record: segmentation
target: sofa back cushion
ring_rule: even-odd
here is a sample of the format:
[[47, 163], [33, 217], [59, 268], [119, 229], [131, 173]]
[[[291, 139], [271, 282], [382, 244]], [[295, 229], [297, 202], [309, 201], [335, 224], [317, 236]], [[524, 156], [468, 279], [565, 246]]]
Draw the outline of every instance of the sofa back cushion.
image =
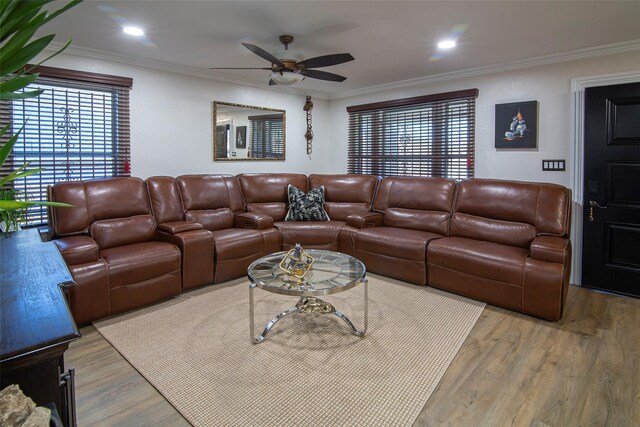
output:
[[89, 218], [91, 223], [101, 220], [117, 218], [124, 218], [139, 215], [150, 215], [151, 211], [146, 190], [144, 183], [141, 179], [134, 177], [117, 177], [111, 178], [87, 181], [84, 182], [85, 195]]
[[371, 175], [343, 174], [325, 175], [313, 174], [308, 176], [308, 185], [309, 189], [318, 188], [324, 186], [325, 203], [324, 207], [331, 220], [345, 221], [349, 215], [370, 212], [378, 180], [377, 176]]
[[90, 223], [83, 182], [62, 182], [48, 188], [48, 200], [51, 201], [67, 203], [73, 205], [73, 207], [49, 207], [49, 225], [55, 237], [67, 236], [88, 233]]
[[244, 211], [244, 206], [239, 184], [234, 176], [212, 175], [184, 175], [175, 179], [180, 193], [186, 220], [199, 223], [206, 229], [211, 231], [232, 228], [234, 221], [234, 212]]
[[180, 194], [175, 181], [175, 178], [167, 176], [156, 176], [145, 179], [145, 182], [151, 205], [152, 212], [158, 223], [162, 223], [176, 221], [180, 221], [184, 219]]
[[570, 191], [560, 185], [483, 179], [472, 179], [461, 182], [458, 186], [454, 211], [451, 221], [451, 235], [488, 241], [527, 248], [537, 235], [546, 234], [563, 236], [569, 233], [569, 213]]
[[152, 215], [140, 215], [123, 218], [119, 218], [95, 221], [90, 228], [90, 235], [96, 242], [101, 250], [138, 243], [156, 240], [156, 222]]
[[536, 235], [535, 227], [527, 223], [498, 220], [456, 212], [452, 215], [450, 232], [451, 236], [463, 237], [525, 248], [528, 248]]
[[373, 205], [374, 211], [384, 213], [384, 225], [388, 226], [426, 231], [444, 235], [448, 235], [449, 221], [455, 193], [456, 185], [454, 180], [442, 178], [412, 177], [388, 177], [381, 180]]
[[214, 210], [222, 208], [227, 208], [234, 212], [244, 210], [240, 190], [234, 177], [219, 175], [184, 175], [176, 178], [182, 201], [184, 211], [187, 212], [193, 210]]
[[288, 195], [287, 190], [289, 183], [305, 193], [309, 190], [308, 189], [306, 176], [302, 174], [268, 173], [264, 174], [242, 174], [237, 176], [246, 205], [247, 211], [271, 216], [276, 221], [283, 221], [286, 215], [288, 208]]

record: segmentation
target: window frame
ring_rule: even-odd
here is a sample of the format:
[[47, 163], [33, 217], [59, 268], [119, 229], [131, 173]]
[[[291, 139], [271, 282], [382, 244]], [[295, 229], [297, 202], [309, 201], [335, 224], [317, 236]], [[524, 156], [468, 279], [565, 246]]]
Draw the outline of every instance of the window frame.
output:
[[[20, 193], [21, 198], [34, 201], [46, 199], [47, 187], [70, 177], [69, 165], [75, 161], [79, 162], [78, 170], [73, 173], [82, 179], [86, 175], [99, 177], [116, 176], [130, 176], [130, 91], [133, 86], [133, 78], [51, 67], [26, 65], [26, 74], [39, 74], [38, 78], [30, 87], [39, 86], [53, 88], [54, 92], [44, 93], [38, 97], [21, 100], [1, 100], [0, 105], [0, 120], [2, 124], [13, 123], [11, 135], [17, 132], [23, 122], [31, 127], [31, 135], [26, 135], [29, 127], [25, 127], [11, 154], [2, 167], [0, 174], [4, 176], [31, 160], [30, 169], [45, 167], [42, 172], [20, 180], [12, 181], [9, 185]], [[46, 209], [41, 206], [33, 206], [28, 208], [22, 225], [28, 227], [45, 225], [47, 221]], [[109, 117], [102, 129], [100, 142], [93, 141], [93, 130], [90, 142], [83, 132], [83, 125], [95, 122], [94, 111], [101, 113], [103, 118]], [[64, 114], [64, 122], [78, 127], [74, 132], [77, 146], [72, 148], [65, 136], [68, 130], [61, 136], [59, 117]], [[67, 121], [70, 107], [83, 107], [83, 111], [74, 111], [76, 122]], [[77, 100], [67, 102], [61, 94], [66, 90]], [[26, 112], [38, 110], [35, 119]], [[98, 160], [94, 153], [103, 153], [102, 160]], [[5, 143], [11, 137], [7, 133], [1, 142]], [[66, 151], [56, 146], [67, 143]], [[113, 168], [105, 168], [111, 160]], [[40, 134], [43, 127], [48, 134]], [[98, 110], [93, 110], [94, 99]], [[109, 100], [106, 104], [99, 100]]]
[[[475, 101], [479, 93], [478, 89], [463, 90], [350, 106], [346, 108], [349, 115], [348, 142], [348, 173], [366, 173], [381, 176], [410, 175], [446, 177], [450, 175], [456, 179], [473, 178], [475, 171]], [[415, 131], [420, 135], [412, 145], [412, 152], [407, 153], [407, 145], [401, 145], [399, 126], [413, 126], [413, 123], [419, 123]], [[429, 116], [429, 123], [410, 119], [400, 119], [392, 120], [391, 115], [412, 115]], [[453, 110], [462, 108], [469, 111], [465, 115], [459, 115]], [[404, 161], [406, 165], [402, 174], [400, 164]], [[398, 154], [402, 150], [405, 154], [393, 156], [394, 149]], [[466, 167], [461, 165], [463, 156], [466, 160]], [[467, 143], [462, 142], [462, 137], [466, 137]], [[466, 153], [462, 153], [462, 148], [466, 148]], [[413, 137], [413, 132], [408, 138]]]

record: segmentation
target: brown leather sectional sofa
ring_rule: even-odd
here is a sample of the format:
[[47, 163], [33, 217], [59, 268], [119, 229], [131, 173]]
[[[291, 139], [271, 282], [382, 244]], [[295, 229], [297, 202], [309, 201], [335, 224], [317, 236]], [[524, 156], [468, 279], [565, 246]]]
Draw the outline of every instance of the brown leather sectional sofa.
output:
[[[560, 185], [480, 179], [461, 181], [437, 178], [403, 177], [379, 178], [367, 175], [242, 174], [237, 176], [187, 175], [179, 177], [121, 178], [57, 184], [48, 191], [50, 200], [70, 203], [76, 207], [50, 209], [50, 230], [77, 284], [70, 289], [70, 308], [78, 325], [161, 300], [192, 288], [244, 276], [249, 263], [266, 254], [286, 250], [300, 242], [304, 248], [320, 248], [348, 253], [362, 260], [369, 271], [416, 284], [426, 284], [548, 320], [557, 321], [562, 315], [568, 284], [571, 258], [570, 229], [570, 190]], [[305, 192], [323, 185], [329, 221], [286, 221], [288, 183]]]

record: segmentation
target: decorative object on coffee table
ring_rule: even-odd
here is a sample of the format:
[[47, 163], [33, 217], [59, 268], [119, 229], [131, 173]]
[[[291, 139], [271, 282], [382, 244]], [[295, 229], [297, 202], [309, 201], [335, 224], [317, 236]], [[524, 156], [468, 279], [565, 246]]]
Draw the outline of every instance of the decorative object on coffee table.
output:
[[307, 254], [303, 249], [299, 243], [296, 243], [295, 247], [288, 252], [280, 263], [279, 268], [286, 273], [299, 279], [303, 279], [313, 266], [314, 258]]
[[521, 102], [502, 104], [496, 104], [495, 111], [495, 148], [502, 149], [537, 149], [537, 131], [538, 101], [528, 101], [526, 102]]

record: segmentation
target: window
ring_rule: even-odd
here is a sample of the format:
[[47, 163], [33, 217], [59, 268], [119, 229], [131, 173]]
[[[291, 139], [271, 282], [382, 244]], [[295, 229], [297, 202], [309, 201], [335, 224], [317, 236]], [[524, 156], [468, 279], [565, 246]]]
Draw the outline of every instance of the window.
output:
[[250, 130], [249, 141], [250, 139], [249, 158], [255, 158], [268, 159], [273, 158], [282, 159], [284, 151], [284, 125], [282, 114], [270, 114], [272, 115], [249, 116]]
[[406, 175], [444, 177], [462, 179], [473, 177], [474, 171], [475, 101], [478, 94], [478, 89], [468, 90], [347, 107], [349, 115], [348, 150], [348, 172], [384, 176]]
[[[30, 168], [45, 168], [41, 173], [13, 181], [14, 190], [18, 191], [21, 199], [34, 200], [47, 200], [47, 186], [63, 181], [72, 181], [130, 175], [129, 96], [132, 80], [128, 78], [58, 69], [49, 67], [40, 67], [34, 71], [40, 73], [38, 80], [25, 90], [44, 89], [40, 97], [23, 100], [3, 101], [0, 107], [0, 115], [3, 123], [12, 122], [14, 133], [24, 126], [11, 157], [0, 172], [3, 177], [28, 162]], [[28, 209], [24, 223], [28, 226], [45, 224], [47, 220], [46, 207], [34, 206]]]

